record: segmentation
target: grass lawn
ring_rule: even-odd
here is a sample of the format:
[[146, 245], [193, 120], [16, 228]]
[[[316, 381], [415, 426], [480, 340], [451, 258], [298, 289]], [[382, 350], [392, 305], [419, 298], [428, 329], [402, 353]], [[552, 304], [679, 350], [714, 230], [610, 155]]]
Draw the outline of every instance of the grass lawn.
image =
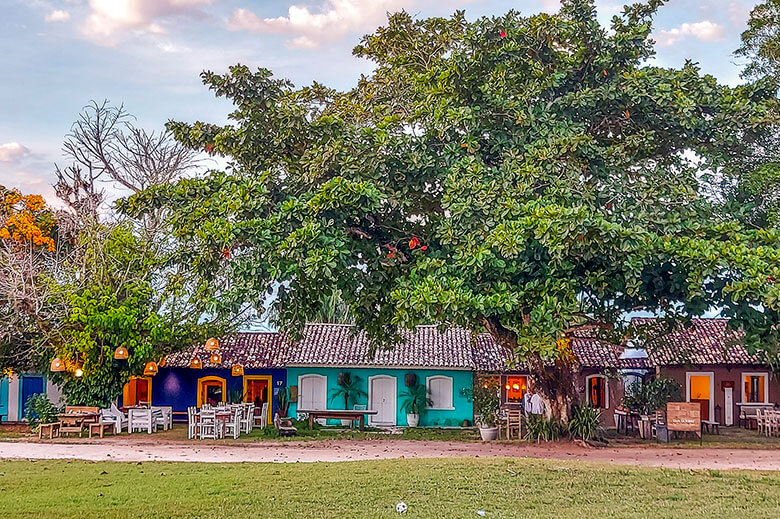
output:
[[394, 507], [399, 500], [409, 504], [405, 517], [475, 518], [480, 509], [490, 518], [511, 517], [728, 517], [776, 517], [780, 506], [780, 473], [693, 471], [609, 467], [583, 463], [504, 458], [488, 459], [395, 460], [306, 464], [248, 464], [150, 463], [136, 464], [72, 461], [0, 461], [0, 514], [3, 518], [30, 517], [82, 518], [87, 517], [252, 517], [363, 518], [400, 517]]

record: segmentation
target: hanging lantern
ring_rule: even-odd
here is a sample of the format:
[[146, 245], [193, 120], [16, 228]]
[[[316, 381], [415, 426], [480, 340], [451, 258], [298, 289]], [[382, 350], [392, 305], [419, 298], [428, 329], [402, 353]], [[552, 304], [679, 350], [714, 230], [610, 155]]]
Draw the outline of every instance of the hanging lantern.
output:
[[189, 367], [192, 369], [202, 369], [202, 363], [199, 357], [195, 356], [191, 361]]
[[144, 370], [144, 375], [147, 376], [152, 376], [156, 375], [158, 371], [158, 367], [156, 363], [152, 361], [146, 364]]
[[520, 390], [520, 385], [518, 384], [513, 384], [512, 388], [516, 391]]
[[53, 359], [50, 365], [50, 371], [55, 372], [62, 372], [66, 369], [64, 364], [62, 360], [58, 357]]
[[222, 360], [222, 359], [220, 354], [215, 352], [210, 356], [209, 361], [213, 364], [221, 364]]
[[207, 340], [205, 344], [205, 350], [208, 351], [212, 352], [220, 350], [219, 349], [219, 341], [215, 338], [212, 337]]
[[235, 376], [243, 376], [244, 373], [244, 369], [242, 365], [238, 364], [237, 364], [232, 367], [232, 375]]
[[119, 360], [124, 360], [128, 359], [129, 354], [128, 350], [124, 347], [120, 346], [115, 349], [114, 355], [114, 359]]
[[83, 370], [80, 366], [75, 369], [74, 374], [77, 378], [80, 378], [84, 375]]

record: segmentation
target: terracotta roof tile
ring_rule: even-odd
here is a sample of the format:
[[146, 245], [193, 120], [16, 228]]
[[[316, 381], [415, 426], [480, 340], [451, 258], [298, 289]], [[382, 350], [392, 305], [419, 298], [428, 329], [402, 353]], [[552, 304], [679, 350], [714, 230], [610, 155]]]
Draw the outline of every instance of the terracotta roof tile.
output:
[[289, 344], [280, 333], [269, 332], [240, 332], [221, 338], [219, 352], [222, 358], [222, 363], [218, 365], [212, 364], [209, 360], [211, 353], [206, 351], [202, 345], [177, 352], [166, 357], [165, 367], [189, 367], [190, 363], [194, 356], [198, 355], [204, 368], [217, 368], [221, 367], [230, 369], [234, 364], [240, 364], [246, 369], [256, 369], [279, 368], [284, 367]]

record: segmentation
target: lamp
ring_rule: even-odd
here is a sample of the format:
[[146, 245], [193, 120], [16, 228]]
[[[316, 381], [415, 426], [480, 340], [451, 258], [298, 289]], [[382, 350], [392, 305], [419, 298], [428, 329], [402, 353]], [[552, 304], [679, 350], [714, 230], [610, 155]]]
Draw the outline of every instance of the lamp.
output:
[[505, 388], [507, 391], [510, 390], [510, 386], [511, 385], [507, 384], [506, 383]]
[[209, 361], [213, 364], [221, 364], [222, 361], [221, 356], [219, 353], [215, 352], [210, 356]]
[[232, 375], [235, 376], [243, 376], [244, 372], [244, 367], [240, 364], [235, 364], [232, 368]]
[[74, 372], [74, 375], [78, 378], [82, 377], [84, 373], [82, 368], [80, 366], [76, 368]]
[[514, 384], [512, 387], [514, 391], [520, 390], [520, 385], [518, 384]]
[[66, 369], [64, 364], [60, 358], [56, 356], [52, 361], [50, 365], [50, 371], [55, 372], [62, 372]]
[[191, 369], [202, 369], [202, 364], [200, 358], [196, 356], [192, 358], [192, 359], [189, 366]]
[[128, 350], [124, 347], [120, 346], [115, 349], [114, 355], [114, 359], [119, 360], [124, 360], [128, 359], [129, 354]]
[[205, 344], [205, 350], [208, 351], [212, 352], [220, 350], [219, 349], [219, 341], [215, 338], [212, 337], [207, 340]]
[[158, 367], [156, 363], [152, 361], [151, 361], [147, 363], [146, 364], [144, 370], [144, 375], [148, 376], [152, 376], [156, 375], [158, 371]]

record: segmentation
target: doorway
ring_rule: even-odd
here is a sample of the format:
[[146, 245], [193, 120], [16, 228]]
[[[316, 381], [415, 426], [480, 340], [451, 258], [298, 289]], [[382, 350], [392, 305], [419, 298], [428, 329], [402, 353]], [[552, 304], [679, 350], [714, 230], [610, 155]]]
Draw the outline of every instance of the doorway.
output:
[[272, 414], [272, 403], [269, 397], [272, 386], [272, 377], [269, 375], [248, 375], [243, 377], [243, 402], [251, 402], [255, 404], [255, 415], [258, 416], [262, 411], [263, 404], [268, 403], [267, 415], [266, 418], [268, 424], [273, 423]]
[[714, 374], [711, 372], [688, 372], [686, 375], [686, 400], [689, 402], [698, 402], [701, 406], [701, 420], [708, 420], [714, 416]]
[[369, 377], [369, 408], [378, 412], [368, 418], [372, 425], [383, 427], [396, 426], [396, 421], [397, 387], [396, 378], [391, 376], [383, 375]]
[[216, 405], [226, 401], [226, 381], [224, 378], [213, 376], [209, 376], [198, 379], [198, 383], [197, 406], [201, 408], [203, 404]]
[[151, 389], [152, 381], [151, 377], [132, 377], [123, 388], [123, 396], [122, 403], [124, 407], [130, 407], [140, 405], [151, 405]]
[[20, 388], [19, 392], [20, 398], [20, 411], [19, 420], [24, 419], [27, 407], [27, 401], [30, 396], [37, 394], [46, 394], [45, 381], [43, 375], [20, 375]]

